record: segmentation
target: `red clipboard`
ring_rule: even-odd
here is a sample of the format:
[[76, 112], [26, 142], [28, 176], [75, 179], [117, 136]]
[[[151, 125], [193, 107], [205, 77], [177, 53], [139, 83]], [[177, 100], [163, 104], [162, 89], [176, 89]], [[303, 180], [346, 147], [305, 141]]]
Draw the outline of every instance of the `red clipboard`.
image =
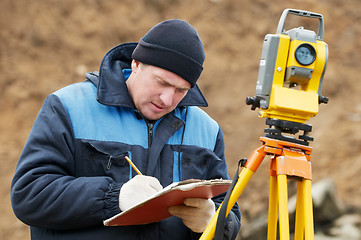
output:
[[159, 221], [169, 217], [172, 215], [168, 212], [168, 208], [172, 206], [183, 204], [185, 198], [202, 198], [209, 199], [227, 191], [231, 183], [231, 180], [216, 179], [210, 180], [202, 180], [190, 179], [180, 182], [171, 184], [153, 196], [133, 207], [108, 219], [103, 222], [105, 226], [120, 226], [133, 225], [146, 224]]

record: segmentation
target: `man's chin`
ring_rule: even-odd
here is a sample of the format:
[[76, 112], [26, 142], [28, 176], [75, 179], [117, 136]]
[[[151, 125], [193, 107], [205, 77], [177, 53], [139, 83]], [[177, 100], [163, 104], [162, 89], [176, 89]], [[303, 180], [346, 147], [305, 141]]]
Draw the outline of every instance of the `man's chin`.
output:
[[164, 116], [167, 113], [165, 112], [158, 113], [150, 112], [152, 113], [147, 113], [143, 114], [144, 117], [149, 120], [157, 120]]

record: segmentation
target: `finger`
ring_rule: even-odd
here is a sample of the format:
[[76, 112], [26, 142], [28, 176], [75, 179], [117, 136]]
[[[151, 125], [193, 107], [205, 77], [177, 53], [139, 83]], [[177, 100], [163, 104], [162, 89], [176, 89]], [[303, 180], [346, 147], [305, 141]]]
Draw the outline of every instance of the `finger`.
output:
[[147, 187], [154, 189], [157, 192], [163, 189], [163, 188], [158, 179], [154, 177], [150, 176], [138, 175], [133, 178], [136, 179], [136, 181], [138, 181], [142, 183], [144, 183], [148, 186]]
[[168, 211], [174, 216], [176, 216], [183, 219], [184, 218], [190, 218], [194, 216], [194, 208], [185, 206], [183, 205], [178, 205], [176, 206], [175, 206], [168, 208]]
[[168, 208], [169, 212], [174, 216], [181, 218], [183, 223], [193, 231], [196, 232], [203, 232], [209, 221], [209, 217], [206, 210], [206, 212], [203, 210], [207, 208], [197, 208], [189, 206], [182, 205], [178, 205]]
[[203, 206], [209, 205], [209, 199], [199, 198], [186, 198], [184, 201], [184, 205], [191, 207], [200, 208], [205, 207]]
[[153, 177], [152, 177], [148, 180], [150, 180], [149, 182], [149, 186], [153, 188], [154, 190], [158, 192], [159, 191], [163, 189], [163, 187], [160, 183], [159, 180]]

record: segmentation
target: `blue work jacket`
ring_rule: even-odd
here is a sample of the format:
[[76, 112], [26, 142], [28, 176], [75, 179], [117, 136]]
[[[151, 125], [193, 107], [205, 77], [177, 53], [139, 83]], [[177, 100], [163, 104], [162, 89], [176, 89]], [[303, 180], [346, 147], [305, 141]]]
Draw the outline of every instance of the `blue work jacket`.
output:
[[[197, 85], [191, 89], [175, 110], [155, 122], [150, 123], [136, 110], [130, 97], [125, 83], [131, 63], [131, 54], [137, 43], [125, 43], [117, 46], [108, 52], [103, 59], [99, 72], [88, 73], [84, 82], [73, 84], [57, 91], [47, 97], [37, 117], [18, 163], [11, 187], [11, 199], [14, 212], [19, 219], [30, 226], [32, 239], [41, 240], [85, 239], [89, 240], [140, 239], [198, 239], [200, 235], [193, 232], [183, 224], [180, 218], [171, 217], [156, 223], [134, 226], [108, 227], [102, 226], [104, 220], [120, 212], [118, 205], [119, 191], [123, 184], [137, 174], [126, 161], [124, 156], [129, 156], [143, 174], [156, 177], [164, 187], [172, 183], [190, 178], [205, 179], [228, 179], [224, 150], [223, 134], [219, 125], [198, 107], [208, 105]], [[240, 226], [240, 212], [236, 204], [227, 218], [225, 232], [225, 239], [235, 238]], [[225, 195], [221, 195], [212, 199], [218, 207]]]

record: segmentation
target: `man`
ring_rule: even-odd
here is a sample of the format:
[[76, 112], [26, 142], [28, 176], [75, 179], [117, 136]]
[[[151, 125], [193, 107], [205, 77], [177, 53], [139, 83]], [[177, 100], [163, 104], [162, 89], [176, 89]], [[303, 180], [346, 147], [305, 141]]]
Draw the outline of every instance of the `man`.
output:
[[[191, 178], [205, 179], [228, 178], [224, 153], [223, 134], [218, 124], [197, 106], [208, 106], [196, 83], [203, 69], [204, 53], [202, 42], [193, 27], [183, 20], [174, 19], [162, 22], [153, 27], [138, 43], [126, 43], [115, 47], [106, 54], [101, 64], [99, 72], [87, 73], [87, 81], [68, 86], [48, 96], [35, 122], [18, 164], [11, 186], [11, 198], [14, 211], [18, 218], [30, 226], [32, 239], [91, 239], [198, 239], [208, 224], [216, 209], [223, 200], [224, 194], [211, 199], [189, 198], [182, 204], [168, 209], [173, 216], [159, 222], [143, 225], [115, 227], [104, 227], [102, 221], [136, 204], [171, 183]], [[225, 230], [225, 239], [232, 239], [236, 237], [240, 224], [240, 213], [236, 204], [227, 218]], [[127, 155], [144, 175], [138, 175], [124, 159]]]

